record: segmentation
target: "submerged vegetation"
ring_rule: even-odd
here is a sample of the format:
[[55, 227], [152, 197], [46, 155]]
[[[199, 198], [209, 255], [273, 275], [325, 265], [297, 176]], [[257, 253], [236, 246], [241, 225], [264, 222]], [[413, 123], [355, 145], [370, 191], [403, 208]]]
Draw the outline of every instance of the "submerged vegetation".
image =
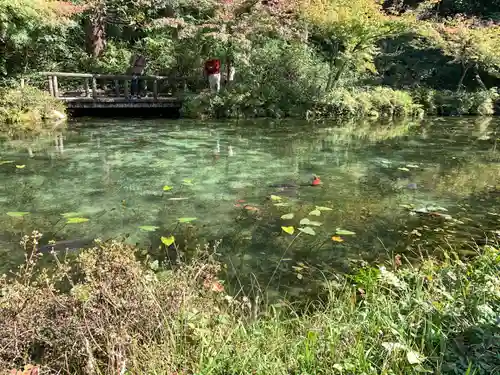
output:
[[36, 250], [41, 233], [36, 232], [22, 239], [27, 258], [16, 274], [1, 279], [0, 312], [0, 368], [18, 368], [27, 363], [36, 364], [44, 372], [84, 373], [222, 374], [421, 374], [494, 374], [499, 372], [500, 331], [498, 324], [500, 309], [500, 252], [493, 246], [478, 248], [475, 258], [464, 262], [451, 251], [442, 262], [428, 257], [415, 267], [398, 254], [391, 262], [377, 268], [360, 265], [352, 273], [325, 280], [321, 299], [309, 305], [295, 305], [282, 300], [276, 303], [266, 302], [265, 295], [231, 296], [230, 287], [224, 283], [216, 247], [198, 248], [191, 261], [172, 264], [169, 269], [162, 269], [150, 262], [135, 260], [136, 249], [116, 242], [100, 243], [71, 261], [54, 254], [55, 266], [51, 272], [39, 268], [39, 255]]
[[[169, 84], [158, 89], [175, 93], [186, 90], [188, 95], [183, 114], [192, 117], [252, 117], [259, 116], [286, 117], [419, 116], [423, 113], [451, 115], [490, 115], [497, 112], [497, 91], [500, 63], [500, 32], [498, 13], [490, 1], [447, 1], [306, 0], [283, 1], [221, 0], [196, 1], [190, 0], [144, 0], [138, 3], [121, 0], [18, 1], [13, 5], [5, 0], [0, 2], [2, 53], [0, 63], [1, 83], [8, 86], [23, 78], [42, 89], [46, 83], [35, 73], [41, 71], [92, 72], [124, 75], [133, 54], [143, 54], [147, 60], [146, 72], [170, 77]], [[222, 61], [223, 88], [219, 95], [209, 93], [206, 80], [202, 74], [203, 62], [211, 57]], [[229, 67], [236, 68], [234, 81], [224, 84]]]

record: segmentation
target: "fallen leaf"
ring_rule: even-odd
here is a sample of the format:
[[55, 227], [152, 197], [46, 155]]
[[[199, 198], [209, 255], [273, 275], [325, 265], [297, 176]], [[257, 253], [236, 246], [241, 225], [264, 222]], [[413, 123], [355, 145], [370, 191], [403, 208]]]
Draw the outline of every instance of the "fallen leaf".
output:
[[407, 359], [409, 363], [413, 365], [415, 364], [419, 364], [423, 362], [425, 358], [420, 355], [419, 353], [411, 350], [410, 349], [407, 353]]

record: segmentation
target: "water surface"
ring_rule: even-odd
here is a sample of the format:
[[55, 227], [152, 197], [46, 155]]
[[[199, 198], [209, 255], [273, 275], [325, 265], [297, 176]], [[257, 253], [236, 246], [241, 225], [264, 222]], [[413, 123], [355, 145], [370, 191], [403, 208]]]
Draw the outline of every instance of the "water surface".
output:
[[[209, 123], [188, 121], [144, 120], [75, 122], [67, 133], [47, 139], [5, 142], [0, 145], [0, 259], [4, 269], [18, 262], [22, 255], [17, 244], [21, 235], [37, 229], [44, 233], [44, 241], [83, 238], [125, 238], [128, 242], [147, 247], [162, 260], [166, 255], [158, 250], [161, 236], [174, 234], [180, 246], [223, 240], [218, 249], [240, 281], [244, 279], [265, 287], [279, 260], [283, 259], [274, 284], [287, 272], [294, 277], [286, 281], [290, 293], [299, 293], [308, 276], [318, 270], [345, 270], [356, 260], [376, 261], [400, 253], [412, 259], [450, 243], [495, 236], [500, 211], [496, 191], [500, 168], [496, 143], [500, 120], [471, 118], [451, 119], [436, 118], [422, 122], [405, 122], [381, 125], [324, 123], [314, 124], [286, 121], [276, 121]], [[313, 222], [314, 236], [303, 232], [290, 246], [303, 217]], [[317, 187], [299, 186], [308, 182], [313, 173], [320, 176], [323, 185]], [[67, 224], [64, 215], [90, 219], [81, 223]], [[295, 234], [291, 236], [282, 231], [281, 226], [294, 226]], [[316, 206], [327, 207], [319, 216], [310, 213]], [[11, 217], [6, 212], [28, 212], [24, 217]], [[356, 235], [336, 235], [337, 229], [352, 231]], [[283, 189], [271, 185], [293, 184], [300, 187]], [[281, 219], [282, 215], [294, 213], [293, 219]], [[179, 218], [190, 219], [188, 223], [179, 223]]]

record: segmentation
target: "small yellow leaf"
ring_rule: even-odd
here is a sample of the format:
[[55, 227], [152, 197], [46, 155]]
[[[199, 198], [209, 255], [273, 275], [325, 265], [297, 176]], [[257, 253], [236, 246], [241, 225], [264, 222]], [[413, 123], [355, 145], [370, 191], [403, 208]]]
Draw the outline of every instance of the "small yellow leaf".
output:
[[161, 239], [162, 243], [167, 246], [167, 247], [171, 245], [175, 242], [175, 238], [174, 236], [164, 237], [162, 235]]
[[18, 169], [22, 169], [25, 168], [25, 165], [16, 165], [17, 170]]
[[343, 242], [344, 240], [339, 236], [332, 236], [332, 241], [339, 242]]
[[282, 230], [288, 234], [292, 235], [294, 234], [294, 230], [295, 230], [293, 226], [281, 226]]

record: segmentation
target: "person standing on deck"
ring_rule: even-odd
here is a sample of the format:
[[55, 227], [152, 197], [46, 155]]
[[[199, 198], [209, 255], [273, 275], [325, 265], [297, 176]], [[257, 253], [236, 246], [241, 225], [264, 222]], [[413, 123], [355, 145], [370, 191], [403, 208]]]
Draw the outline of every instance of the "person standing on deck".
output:
[[209, 86], [212, 92], [220, 92], [220, 83], [221, 79], [220, 68], [221, 67], [220, 60], [216, 59], [210, 59], [205, 62], [204, 68], [204, 72], [207, 77], [209, 82]]
[[132, 74], [133, 78], [131, 82], [131, 97], [138, 97], [140, 90], [140, 84], [138, 76], [143, 76], [146, 65], [146, 58], [142, 55], [133, 55], [130, 61], [131, 65], [129, 69], [128, 74]]

